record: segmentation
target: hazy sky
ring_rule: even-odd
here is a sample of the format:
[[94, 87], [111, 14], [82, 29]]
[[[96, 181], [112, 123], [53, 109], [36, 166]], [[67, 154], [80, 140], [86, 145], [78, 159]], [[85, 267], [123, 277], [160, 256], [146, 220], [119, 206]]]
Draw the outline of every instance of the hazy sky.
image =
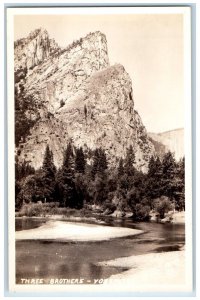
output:
[[66, 46], [74, 40], [84, 37], [87, 33], [99, 30], [105, 34], [107, 38], [110, 64], [121, 63], [132, 78], [135, 107], [138, 111], [147, 130], [151, 132], [161, 132], [177, 128], [184, 127], [184, 108], [183, 104], [184, 100], [183, 79], [183, 18], [181, 14], [133, 15], [26, 15], [15, 16], [14, 23], [15, 39], [26, 37], [30, 31], [40, 27], [47, 29], [51, 38], [54, 38], [60, 46]]

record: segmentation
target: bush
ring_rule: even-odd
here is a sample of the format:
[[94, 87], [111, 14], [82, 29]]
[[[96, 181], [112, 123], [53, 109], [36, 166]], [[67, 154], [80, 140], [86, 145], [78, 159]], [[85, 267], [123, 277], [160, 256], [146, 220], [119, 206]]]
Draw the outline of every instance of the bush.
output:
[[59, 207], [59, 203], [57, 202], [45, 203], [40, 202], [36, 203], [32, 203], [24, 204], [20, 210], [18, 214], [19, 218], [21, 216], [34, 217], [38, 216], [39, 217], [44, 217], [48, 215], [59, 215], [67, 217], [87, 217], [91, 216], [91, 212], [87, 209], [83, 208], [79, 210], [72, 208], [63, 207]]
[[116, 205], [108, 200], [107, 199], [104, 203], [103, 208], [104, 210], [108, 210], [111, 214], [112, 213], [116, 210]]
[[32, 203], [24, 204], [19, 212], [19, 216], [25, 216], [29, 217], [38, 216], [45, 216], [48, 214], [54, 214], [54, 213], [58, 208], [59, 203], [54, 202], [50, 203], [44, 203], [38, 202], [40, 203]]
[[64, 100], [60, 100], [60, 108], [64, 106], [65, 104]]
[[147, 221], [149, 220], [150, 206], [146, 205], [143, 206], [142, 204], [136, 204], [135, 211], [134, 219], [138, 221]]
[[29, 203], [31, 204], [24, 204], [19, 212], [19, 215], [22, 216], [32, 217], [33, 216], [40, 216], [41, 214], [42, 208], [42, 204], [38, 203], [37, 204], [33, 203]]
[[169, 199], [169, 198], [165, 196], [161, 196], [160, 198], [156, 198], [153, 202], [153, 208], [154, 208], [156, 212], [158, 212], [161, 219], [164, 218], [166, 212], [167, 213], [169, 211], [174, 209], [174, 205], [173, 204]]

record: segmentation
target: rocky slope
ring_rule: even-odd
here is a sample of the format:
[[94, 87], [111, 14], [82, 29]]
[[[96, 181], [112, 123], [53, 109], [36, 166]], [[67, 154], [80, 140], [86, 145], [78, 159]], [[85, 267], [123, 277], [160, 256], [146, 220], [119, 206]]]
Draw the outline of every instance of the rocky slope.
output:
[[171, 151], [175, 156], [176, 160], [178, 160], [184, 157], [184, 128], [179, 128], [181, 129], [177, 129], [161, 133], [149, 133], [149, 135], [155, 147], [156, 152], [161, 156], [168, 151]]
[[23, 41], [25, 57], [21, 54], [20, 41], [15, 42], [15, 72], [18, 76], [15, 82], [16, 99], [30, 99], [29, 104], [25, 109], [25, 114], [27, 118], [34, 120], [28, 133], [20, 142], [18, 148], [19, 160], [26, 160], [37, 169], [41, 166], [46, 145], [48, 143], [54, 154], [54, 160], [57, 167], [61, 166], [64, 150], [68, 141], [72, 140], [75, 146], [82, 146], [85, 151], [99, 147], [105, 149], [110, 163], [121, 157], [125, 156], [127, 148], [131, 145], [134, 147], [136, 156], [136, 167], [146, 172], [149, 159], [155, 152], [154, 147], [149, 138], [139, 115], [134, 109], [134, 105], [131, 79], [121, 64], [109, 66], [107, 43], [105, 35], [98, 31], [91, 33], [61, 50], [55, 43], [50, 40], [46, 31], [38, 30]]

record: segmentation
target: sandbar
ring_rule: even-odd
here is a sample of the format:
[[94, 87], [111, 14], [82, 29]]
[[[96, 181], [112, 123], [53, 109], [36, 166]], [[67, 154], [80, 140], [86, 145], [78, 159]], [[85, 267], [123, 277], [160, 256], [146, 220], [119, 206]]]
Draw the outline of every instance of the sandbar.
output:
[[127, 268], [127, 271], [122, 272], [111, 276], [105, 283], [114, 283], [119, 281], [121, 285], [126, 284], [131, 285], [133, 290], [138, 291], [152, 290], [157, 291], [164, 291], [177, 290], [180, 286], [182, 289], [185, 285], [185, 251], [171, 251], [173, 252], [151, 253], [142, 255], [138, 255], [127, 257], [118, 258], [113, 260], [101, 262], [98, 265]]
[[43, 225], [37, 228], [19, 231], [16, 231], [15, 236], [16, 240], [59, 240], [82, 241], [100, 241], [107, 240], [115, 238], [119, 238], [127, 236], [132, 236], [137, 235], [143, 233], [143, 231], [135, 229], [118, 227], [106, 226], [91, 224], [80, 223], [59, 221], [48, 221]]

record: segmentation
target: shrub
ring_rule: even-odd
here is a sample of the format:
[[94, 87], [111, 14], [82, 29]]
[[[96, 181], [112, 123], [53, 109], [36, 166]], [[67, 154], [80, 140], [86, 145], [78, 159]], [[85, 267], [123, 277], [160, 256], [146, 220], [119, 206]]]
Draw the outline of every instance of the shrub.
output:
[[150, 206], [146, 205], [143, 206], [142, 204], [136, 204], [135, 211], [134, 219], [138, 221], [145, 221], [149, 220]]
[[36, 203], [32, 203], [24, 204], [19, 212], [19, 215], [22, 216], [32, 217], [35, 216], [45, 216], [48, 214], [55, 214], [52, 212], [55, 212], [58, 208], [59, 203], [54, 202], [50, 203], [45, 203], [40, 202]]
[[153, 202], [153, 208], [154, 208], [156, 212], [158, 212], [161, 219], [164, 218], [165, 214], [166, 213], [174, 208], [174, 207], [173, 203], [169, 200], [169, 198], [165, 196], [161, 196], [160, 198], [156, 198]]
[[60, 108], [64, 106], [65, 104], [64, 100], [60, 100]]
[[19, 213], [20, 216], [25, 216], [29, 217], [36, 216], [40, 216], [42, 205], [43, 204], [28, 203], [30, 204], [24, 204], [21, 209]]
[[116, 205], [108, 200], [107, 199], [104, 203], [103, 208], [105, 210], [109, 210], [111, 214], [112, 213], [116, 210]]

